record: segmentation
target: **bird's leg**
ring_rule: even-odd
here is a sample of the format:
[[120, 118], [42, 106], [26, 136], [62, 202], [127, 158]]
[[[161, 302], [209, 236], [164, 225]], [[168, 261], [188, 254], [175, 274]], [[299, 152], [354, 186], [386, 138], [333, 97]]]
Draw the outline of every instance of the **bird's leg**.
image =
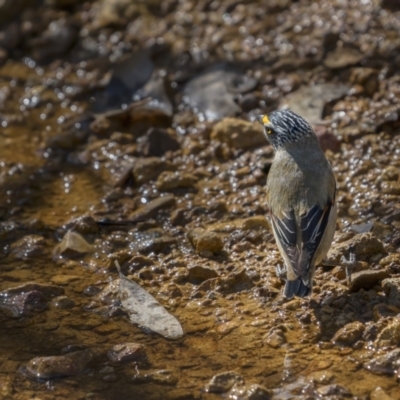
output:
[[349, 259], [348, 260], [344, 257], [346, 256], [342, 256], [340, 261], [343, 267], [344, 266], [345, 267], [346, 277], [346, 279], [349, 286], [351, 283], [351, 275], [353, 270], [357, 263], [355, 253], [351, 252], [349, 255]]
[[286, 276], [287, 270], [285, 266], [277, 265], [276, 268], [276, 274], [279, 279], [287, 281], [286, 280]]

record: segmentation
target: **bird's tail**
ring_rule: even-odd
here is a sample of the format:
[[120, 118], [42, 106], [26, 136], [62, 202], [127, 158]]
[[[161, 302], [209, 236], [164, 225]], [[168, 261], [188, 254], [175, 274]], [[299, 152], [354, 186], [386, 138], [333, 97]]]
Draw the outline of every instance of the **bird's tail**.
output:
[[311, 281], [309, 284], [310, 286], [304, 283], [302, 279], [298, 278], [294, 280], [287, 280], [285, 285], [284, 292], [284, 296], [289, 299], [295, 296], [299, 297], [303, 297], [307, 296], [311, 294]]

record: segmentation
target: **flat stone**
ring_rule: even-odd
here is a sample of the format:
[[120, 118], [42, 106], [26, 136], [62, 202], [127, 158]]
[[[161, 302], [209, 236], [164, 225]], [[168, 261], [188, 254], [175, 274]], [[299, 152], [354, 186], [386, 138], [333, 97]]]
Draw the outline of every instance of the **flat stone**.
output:
[[373, 233], [363, 233], [356, 235], [350, 239], [337, 244], [333, 246], [330, 250], [328, 254], [328, 259], [338, 263], [343, 255], [347, 258], [350, 252], [352, 252], [356, 255], [356, 259], [368, 257], [376, 254], [385, 252], [383, 244]]
[[366, 270], [360, 271], [355, 273], [351, 275], [350, 292], [356, 292], [362, 289], [368, 290], [372, 288], [382, 280], [386, 278], [390, 275], [388, 270]]

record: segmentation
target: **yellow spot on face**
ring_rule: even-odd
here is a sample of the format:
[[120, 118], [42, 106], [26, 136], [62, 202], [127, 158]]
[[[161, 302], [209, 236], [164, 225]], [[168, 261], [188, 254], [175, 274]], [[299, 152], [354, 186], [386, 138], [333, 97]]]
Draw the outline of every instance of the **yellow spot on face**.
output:
[[264, 115], [262, 118], [262, 123], [264, 124], [268, 124], [270, 122], [267, 115]]

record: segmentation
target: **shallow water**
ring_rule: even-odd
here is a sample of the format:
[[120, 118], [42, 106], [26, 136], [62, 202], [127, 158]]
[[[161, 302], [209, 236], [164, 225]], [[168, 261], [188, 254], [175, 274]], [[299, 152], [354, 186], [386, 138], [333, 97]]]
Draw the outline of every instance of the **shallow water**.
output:
[[[47, 53], [46, 41], [29, 45], [25, 30], [9, 53], [9, 59], [0, 69], [0, 109], [2, 128], [0, 139], [0, 292], [31, 282], [63, 288], [63, 295], [51, 295], [37, 287], [28, 297], [20, 293], [16, 300], [22, 313], [17, 317], [0, 304], [0, 398], [11, 399], [221, 399], [385, 398], [400, 399], [398, 359], [385, 363], [386, 375], [366, 368], [368, 362], [389, 354], [400, 346], [400, 297], [381, 280], [400, 278], [399, 236], [400, 156], [398, 113], [400, 109], [396, 56], [400, 15], [387, 4], [327, 2], [246, 2], [246, 6], [229, 2], [166, 2], [116, 9], [98, 2], [25, 9], [21, 15], [32, 22], [34, 29], [17, 17], [16, 25], [40, 33], [50, 21], [73, 17], [82, 34], [78, 39], [72, 29], [73, 45], [62, 52]], [[344, 84], [351, 89], [342, 97], [317, 105], [320, 121], [314, 121], [337, 177], [339, 217], [330, 261], [349, 255], [347, 239], [356, 243], [358, 271], [365, 275], [357, 288], [349, 290], [342, 267], [319, 266], [312, 298], [287, 301], [281, 295], [283, 284], [276, 276], [275, 267], [282, 261], [264, 217], [269, 211], [264, 199], [264, 188], [273, 153], [255, 124], [241, 122], [299, 97], [285, 95], [315, 83]], [[181, 322], [185, 335], [174, 342], [134, 325], [107, 290], [118, 275], [113, 262], [118, 259], [125, 273], [147, 290]], [[129, 86], [121, 93], [107, 72], [118, 69], [106, 59], [114, 60], [136, 48], [147, 47], [145, 64], [165, 79], [165, 92], [175, 109], [172, 117], [156, 104], [141, 103], [110, 113], [108, 105], [142, 97]], [[207, 107], [214, 114], [216, 94], [209, 105], [203, 89], [192, 98], [201, 98], [202, 111], [183, 99], [193, 87], [188, 82], [216, 66], [220, 75], [221, 60], [233, 63], [239, 82], [258, 82], [238, 92], [222, 88], [229, 107], [220, 111], [234, 119], [219, 123], [207, 121]], [[87, 349], [90, 354], [69, 377], [53, 371], [52, 378], [39, 379], [35, 357], [60, 356]], [[112, 345], [135, 343], [144, 345], [144, 358], [119, 363], [106, 357]], [[68, 229], [78, 233], [92, 246], [93, 251], [58, 255], [57, 248]], [[237, 373], [230, 386], [212, 391], [211, 377], [229, 371]], [[339, 52], [343, 43], [361, 46], [362, 62]], [[341, 53], [340, 68], [326, 61], [329, 51]], [[328, 32], [342, 28], [341, 39]], [[379, 48], [367, 45], [381, 37]], [[107, 112], [99, 115], [99, 105], [106, 104]], [[302, 91], [315, 100], [312, 88]], [[347, 19], [329, 17], [342, 14], [345, 9]], [[378, 278], [368, 270], [381, 271]]]

